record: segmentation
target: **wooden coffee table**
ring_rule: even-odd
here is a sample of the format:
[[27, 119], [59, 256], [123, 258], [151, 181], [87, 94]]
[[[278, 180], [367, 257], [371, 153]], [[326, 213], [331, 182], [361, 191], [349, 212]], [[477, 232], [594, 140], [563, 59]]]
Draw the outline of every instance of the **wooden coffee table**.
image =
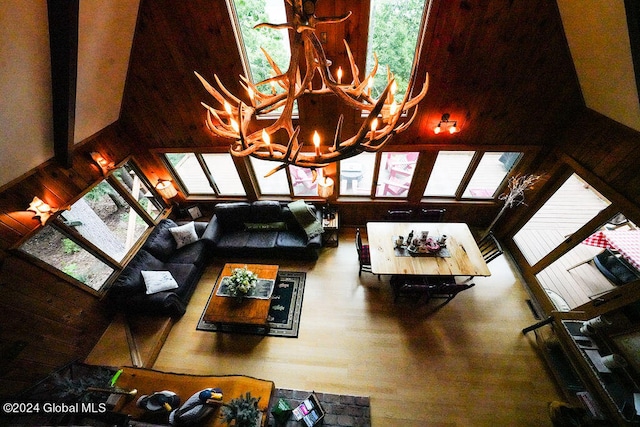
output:
[[220, 296], [216, 294], [221, 284], [223, 278], [232, 274], [233, 269], [245, 267], [249, 270], [257, 274], [259, 279], [273, 280], [275, 285], [279, 266], [275, 265], [247, 264], [225, 264], [217, 280], [208, 302], [203, 318], [204, 321], [216, 324], [221, 330], [226, 326], [254, 327], [267, 333], [268, 329], [267, 318], [270, 306], [271, 299], [245, 298], [240, 303], [234, 297]]

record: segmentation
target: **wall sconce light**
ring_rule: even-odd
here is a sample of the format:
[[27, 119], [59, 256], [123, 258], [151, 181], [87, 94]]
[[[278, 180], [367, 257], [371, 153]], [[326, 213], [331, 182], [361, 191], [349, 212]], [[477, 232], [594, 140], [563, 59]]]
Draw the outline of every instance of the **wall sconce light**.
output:
[[173, 198], [177, 195], [177, 191], [175, 187], [170, 180], [165, 180], [159, 179], [155, 187], [158, 192], [161, 196], [167, 200], [169, 200]]
[[60, 209], [52, 207], [46, 203], [36, 196], [35, 195], [33, 199], [26, 210], [32, 212], [35, 214], [33, 218], [39, 218], [42, 226], [44, 226], [51, 215]]
[[93, 160], [98, 166], [102, 172], [103, 175], [105, 175], [111, 170], [115, 168], [114, 162], [108, 162], [100, 153], [96, 152], [91, 152], [90, 155]]
[[434, 128], [434, 132], [435, 134], [439, 134], [442, 130], [442, 125], [448, 125], [449, 127], [449, 134], [453, 134], [459, 131], [457, 127], [457, 121], [451, 120], [450, 119], [450, 114], [448, 113], [444, 113], [446, 114], [443, 114], [440, 121], [436, 127]]

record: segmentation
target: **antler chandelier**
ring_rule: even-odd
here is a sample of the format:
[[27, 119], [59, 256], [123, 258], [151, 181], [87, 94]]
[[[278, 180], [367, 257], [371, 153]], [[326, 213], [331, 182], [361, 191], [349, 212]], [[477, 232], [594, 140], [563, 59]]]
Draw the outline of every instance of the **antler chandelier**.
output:
[[[272, 76], [254, 85], [246, 76], [240, 76], [242, 86], [246, 89], [248, 102], [234, 95], [222, 85], [217, 75], [213, 75], [220, 90], [215, 88], [196, 72], [202, 84], [220, 105], [218, 109], [202, 103], [207, 110], [206, 123], [209, 130], [218, 136], [235, 140], [230, 149], [230, 154], [240, 157], [249, 156], [260, 159], [281, 162], [281, 164], [269, 172], [268, 176], [289, 165], [313, 169], [366, 152], [377, 152], [389, 141], [392, 136], [405, 130], [412, 124], [417, 112], [417, 104], [425, 97], [428, 87], [428, 73], [420, 93], [409, 99], [414, 83], [414, 75], [410, 77], [405, 97], [398, 104], [395, 99], [396, 83], [393, 74], [387, 70], [387, 85], [377, 100], [371, 97], [371, 85], [378, 68], [378, 62], [376, 54], [373, 70], [363, 80], [359, 80], [359, 72], [348, 44], [344, 41], [353, 79], [350, 84], [342, 84], [342, 68], [337, 69], [337, 81], [330, 71], [331, 62], [326, 56], [315, 31], [316, 24], [338, 23], [350, 18], [351, 12], [339, 17], [315, 17], [315, 0], [286, 0], [293, 11], [293, 21], [281, 24], [261, 23], [253, 28], [262, 27], [293, 30], [290, 65], [283, 73], [266, 51], [262, 49], [273, 70]], [[316, 130], [313, 136], [314, 152], [302, 152], [304, 142], [300, 136], [300, 126], [294, 128], [292, 115], [295, 101], [302, 96], [309, 94], [333, 94], [344, 103], [357, 110], [368, 113], [357, 133], [349, 138], [342, 140], [341, 133], [344, 117], [340, 114], [332, 145], [323, 151], [320, 145], [320, 137]], [[276, 121], [260, 130], [250, 131], [250, 126], [258, 116], [274, 112], [281, 107], [281, 111]], [[286, 131], [288, 141], [285, 145], [271, 142], [272, 135], [281, 130]], [[413, 112], [408, 120], [399, 123], [400, 116], [413, 108]], [[320, 75], [320, 87], [313, 87], [312, 83], [316, 75]], [[284, 89], [283, 93], [276, 93], [275, 86]], [[301, 64], [304, 64], [304, 77], [301, 76]], [[263, 93], [259, 88], [268, 88]]]

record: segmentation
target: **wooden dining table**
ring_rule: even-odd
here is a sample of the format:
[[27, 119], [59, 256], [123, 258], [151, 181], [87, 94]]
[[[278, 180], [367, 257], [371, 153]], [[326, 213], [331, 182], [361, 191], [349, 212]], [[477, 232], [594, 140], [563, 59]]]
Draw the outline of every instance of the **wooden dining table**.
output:
[[[400, 222], [368, 222], [367, 227], [367, 238], [369, 246], [372, 272], [375, 274], [406, 275], [477, 276], [491, 276], [490, 271], [467, 224], [463, 223], [448, 223]], [[409, 256], [405, 250], [397, 250], [395, 242], [398, 236], [403, 236], [405, 240], [412, 229], [415, 238], [419, 238], [423, 231], [427, 231], [430, 238], [437, 239], [446, 234], [446, 249], [436, 254]]]

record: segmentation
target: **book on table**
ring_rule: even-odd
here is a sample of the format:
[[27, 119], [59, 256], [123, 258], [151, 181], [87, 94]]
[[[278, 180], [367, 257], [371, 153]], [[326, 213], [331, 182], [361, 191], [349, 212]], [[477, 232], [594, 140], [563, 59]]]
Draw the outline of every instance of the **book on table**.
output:
[[296, 421], [302, 420], [307, 427], [317, 426], [324, 417], [325, 413], [314, 393], [312, 393], [292, 411], [292, 413]]

